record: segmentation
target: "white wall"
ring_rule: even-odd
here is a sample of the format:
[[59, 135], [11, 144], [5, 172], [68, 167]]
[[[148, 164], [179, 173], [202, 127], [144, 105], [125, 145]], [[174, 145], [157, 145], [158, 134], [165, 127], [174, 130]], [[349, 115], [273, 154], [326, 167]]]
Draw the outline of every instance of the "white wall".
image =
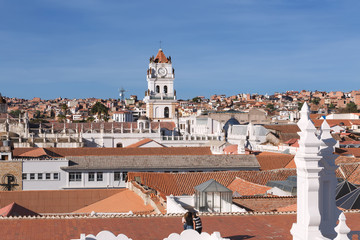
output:
[[[122, 188], [126, 187], [126, 183], [123, 179], [123, 172], [120, 173], [120, 181], [115, 181], [114, 178], [114, 172], [119, 172], [121, 171], [106, 170], [108, 171], [100, 170], [90, 170], [88, 171], [72, 171], [66, 172], [66, 178], [67, 180], [65, 188]], [[70, 181], [70, 177], [69, 175], [73, 172], [81, 173], [81, 180], [79, 181]], [[89, 181], [89, 173], [94, 173], [94, 181]], [[97, 177], [98, 173], [102, 173], [102, 180], [98, 181]]]
[[[24, 160], [23, 163], [23, 174], [27, 174], [27, 179], [23, 181], [23, 190], [57, 190], [63, 188], [66, 184], [66, 173], [59, 168], [63, 167], [68, 166], [68, 160]], [[30, 179], [30, 174], [35, 173], [35, 179], [33, 180]], [[53, 179], [55, 173], [59, 173], [59, 179]], [[51, 180], [46, 179], [46, 173], [50, 173]], [[42, 180], [38, 179], [38, 174], [42, 174]]]

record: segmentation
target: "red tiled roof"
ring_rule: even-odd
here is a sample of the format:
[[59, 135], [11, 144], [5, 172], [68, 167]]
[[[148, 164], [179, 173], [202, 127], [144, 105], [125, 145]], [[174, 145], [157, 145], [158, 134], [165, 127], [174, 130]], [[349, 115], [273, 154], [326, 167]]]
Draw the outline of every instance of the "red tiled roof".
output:
[[143, 199], [139, 196], [130, 190], [126, 189], [109, 197], [77, 210], [72, 213], [91, 213], [92, 211], [96, 212], [105, 213], [125, 213], [131, 211], [136, 214], [137, 213], [149, 213], [153, 212], [154, 208], [149, 204], [145, 206]]
[[295, 204], [297, 200], [296, 197], [280, 197], [274, 196], [262, 197], [264, 196], [259, 197], [255, 196], [256, 197], [245, 197], [235, 198], [233, 199], [233, 203], [250, 211], [261, 212], [265, 212], [276, 211], [276, 209], [294, 204]]
[[15, 216], [39, 216], [39, 214], [24, 207], [19, 205], [14, 202], [0, 209], [0, 216], [6, 217]]
[[226, 154], [238, 154], [238, 145], [230, 145], [226, 147], [223, 149], [223, 152]]
[[168, 60], [165, 55], [163, 51], [161, 50], [163, 49], [159, 49], [159, 50], [155, 58], [155, 62], [162, 63], [167, 63], [168, 61]]
[[44, 156], [53, 157], [61, 157], [61, 156], [45, 148], [34, 148], [29, 151], [23, 153], [18, 156], [21, 157], [33, 157], [35, 158]]
[[238, 177], [236, 177], [232, 183], [226, 188], [228, 188], [234, 192], [236, 192], [240, 194], [242, 196], [263, 195], [266, 194], [267, 191], [271, 189], [271, 187], [269, 187], [262, 185], [256, 184], [245, 180]]
[[341, 154], [342, 155], [354, 155], [354, 157], [360, 158], [360, 148], [341, 148], [338, 150], [343, 151]]
[[265, 128], [268, 129], [274, 130], [283, 133], [295, 133], [300, 132], [300, 130], [296, 124], [273, 124], [269, 125], [264, 125]]
[[275, 169], [277, 170], [259, 171], [231, 171], [209, 172], [183, 173], [162, 173], [140, 172], [129, 172], [128, 177], [129, 181], [140, 180], [141, 184], [145, 185], [159, 192], [160, 196], [165, 199], [168, 196], [172, 194], [177, 196], [185, 194], [186, 195], [190, 195], [194, 193], [194, 187], [211, 179], [215, 180], [226, 187], [237, 177], [241, 178], [247, 181], [261, 185], [266, 185], [267, 181], [286, 180], [290, 176], [296, 175], [296, 170], [292, 169]]
[[[58, 155], [62, 157], [73, 156], [107, 156], [130, 155], [212, 155], [210, 147], [169, 147], [163, 148], [158, 148], [44, 148], [48, 151]], [[35, 150], [38, 148], [15, 148], [13, 151], [13, 157], [28, 157], [27, 152]], [[30, 152], [29, 157], [34, 155]]]
[[[344, 126], [351, 127], [351, 125], [350, 120], [346, 119], [326, 119], [327, 123], [331, 126]], [[324, 119], [314, 119], [312, 120], [316, 128], [317, 128], [321, 127], [322, 123], [323, 123]]]
[[[1, 240], [8, 240], [20, 239], [53, 240], [79, 239], [81, 233], [90, 234], [96, 234], [104, 229], [112, 232], [116, 235], [122, 233], [134, 240], [158, 240], [166, 238], [172, 233], [182, 233], [181, 216], [169, 217], [143, 217], [121, 218], [81, 218], [59, 219], [4, 219], [0, 220], [0, 228], [2, 229]], [[228, 216], [201, 216], [203, 228], [204, 232], [212, 233], [216, 231], [220, 231], [222, 238], [241, 239], [262, 240], [266, 239], [270, 236], [275, 236], [279, 239], [284, 240], [289, 240], [293, 238], [290, 232], [292, 225], [296, 220], [296, 214], [282, 214], [280, 215], [250, 215]], [[352, 229], [357, 229], [360, 218], [360, 214], [355, 213], [349, 214], [348, 212], [346, 224]]]
[[140, 141], [130, 145], [125, 148], [137, 148], [151, 142], [154, 142], [163, 147], [165, 147], [165, 146], [152, 139], [148, 138], [147, 138], [140, 140]]
[[284, 168], [294, 157], [294, 155], [278, 153], [268, 152], [262, 152], [257, 155], [256, 156], [257, 159], [260, 165], [260, 169], [263, 170], [268, 170]]
[[4, 191], [0, 191], [0, 207], [4, 207], [13, 202], [15, 202], [22, 206], [38, 213], [68, 213], [76, 210], [98, 201], [120, 192], [125, 189], [83, 189], [81, 190], [68, 190], [36, 191], [10, 191], [12, 192]]
[[276, 211], [281, 212], [297, 211], [297, 204], [295, 204], [297, 203], [293, 204], [283, 207], [279, 207], [281, 208], [276, 209]]
[[284, 167], [287, 169], [296, 169], [296, 164], [294, 158]]

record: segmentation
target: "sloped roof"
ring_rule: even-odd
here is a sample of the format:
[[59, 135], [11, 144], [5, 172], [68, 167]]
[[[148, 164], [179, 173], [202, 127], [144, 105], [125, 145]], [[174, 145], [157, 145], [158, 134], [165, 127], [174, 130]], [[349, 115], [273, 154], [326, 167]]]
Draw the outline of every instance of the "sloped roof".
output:
[[0, 216], [6, 217], [15, 216], [38, 216], [41, 215], [37, 213], [26, 208], [14, 202], [0, 209]]
[[300, 131], [299, 127], [295, 124], [271, 124], [269, 125], [264, 125], [265, 128], [269, 130], [274, 130], [283, 133], [295, 133], [300, 132]]
[[142, 184], [158, 191], [163, 198], [172, 194], [176, 196], [183, 195], [192, 195], [194, 192], [194, 187], [208, 180], [213, 179], [225, 186], [229, 186], [232, 181], [237, 177], [241, 178], [247, 181], [261, 185], [265, 185], [269, 180], [285, 180], [289, 176], [296, 175], [296, 169], [276, 169], [278, 170], [258, 171], [223, 171], [217, 172], [173, 173], [129, 172], [128, 177], [129, 181], [135, 181], [135, 177], [140, 180], [141, 184]]
[[211, 179], [199, 185], [194, 187], [194, 189], [200, 192], [232, 192], [232, 191], [219, 183], [213, 179]]
[[162, 49], [159, 49], [159, 50], [155, 58], [155, 62], [158, 63], [167, 63], [168, 61], [168, 60], [165, 55]]
[[4, 207], [14, 202], [22, 206], [38, 213], [68, 213], [76, 210], [120, 192], [125, 189], [82, 189], [80, 190], [53, 190], [31, 191], [0, 191], [0, 207]]
[[143, 199], [139, 196], [130, 190], [126, 189], [109, 197], [74, 211], [73, 213], [90, 213], [93, 211], [99, 213], [125, 213], [131, 211], [136, 214], [139, 213], [150, 213], [154, 211], [154, 208], [149, 204], [145, 206]]
[[297, 200], [296, 197], [289, 197], [267, 196], [251, 196], [253, 197], [248, 196], [248, 197], [233, 198], [233, 203], [248, 210], [248, 211], [263, 212], [277, 211], [278, 208], [280, 208], [295, 204]]
[[358, 188], [357, 187], [351, 183], [346, 180], [343, 181], [339, 183], [338, 184], [336, 188], [335, 198], [336, 200], [344, 196], [354, 190]]
[[294, 155], [280, 153], [268, 152], [262, 152], [258, 154], [257, 153], [256, 157], [260, 165], [260, 169], [263, 170], [267, 170], [285, 168], [288, 163], [294, 159]]
[[[67, 159], [71, 161], [70, 166], [61, 168], [65, 170], [78, 170], [91, 169], [95, 170], [100, 169], [125, 169], [129, 171], [135, 170], [140, 171], [145, 171], [151, 169], [198, 169], [238, 170], [251, 170], [260, 168], [258, 162], [254, 155], [170, 155], [150, 155], [128, 156], [123, 156], [120, 155], [116, 156], [68, 156]], [[167, 148], [159, 148], [162, 149], [169, 149]]]
[[45, 156], [52, 157], [61, 157], [61, 155], [57, 154], [50, 150], [45, 148], [35, 148], [23, 153], [18, 156], [21, 157], [35, 157], [33, 158]]
[[238, 177], [235, 177], [235, 179], [227, 187], [235, 193], [236, 192], [242, 196], [262, 195], [266, 194], [267, 191], [271, 189], [271, 188], [264, 185], [262, 185], [250, 182]]
[[[147, 148], [142, 148], [44, 148], [45, 151], [51, 152], [62, 157], [75, 156], [119, 156], [142, 155], [212, 155], [210, 147], [177, 147], [155, 148]], [[30, 151], [39, 149], [37, 148], [15, 148], [13, 151], [13, 157], [32, 157], [33, 155]], [[28, 155], [28, 151], [30, 154]]]
[[356, 188], [358, 189], [354, 190], [351, 192], [336, 200], [336, 205], [339, 207], [346, 209], [360, 209], [360, 188]]
[[137, 142], [126, 147], [127, 148], [137, 148], [147, 144], [148, 143], [153, 142], [159, 145], [159, 147], [165, 147], [165, 146], [152, 139], [148, 138], [144, 138], [146, 139], [143, 139]]

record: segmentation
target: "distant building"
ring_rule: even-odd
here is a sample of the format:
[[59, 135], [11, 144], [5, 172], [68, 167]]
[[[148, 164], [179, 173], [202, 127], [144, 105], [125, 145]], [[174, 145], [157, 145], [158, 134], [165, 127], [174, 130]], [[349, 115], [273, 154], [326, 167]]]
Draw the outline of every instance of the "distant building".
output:
[[146, 103], [146, 107], [147, 117], [152, 120], [170, 120], [174, 119], [175, 115], [175, 111], [176, 93], [174, 89], [174, 81], [175, 75], [170, 56], [169, 55], [168, 59], [160, 48], [155, 58], [152, 56], [150, 59], [149, 67], [147, 71], [147, 76], [148, 88], [145, 94], [144, 102]]

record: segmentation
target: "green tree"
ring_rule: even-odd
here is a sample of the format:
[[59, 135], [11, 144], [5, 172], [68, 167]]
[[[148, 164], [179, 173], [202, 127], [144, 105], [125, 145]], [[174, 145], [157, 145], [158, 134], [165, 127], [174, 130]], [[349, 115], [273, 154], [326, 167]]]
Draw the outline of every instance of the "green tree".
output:
[[274, 111], [275, 109], [274, 105], [270, 103], [268, 105], [267, 103], [266, 109], [267, 107], [270, 111]]
[[316, 105], [318, 105], [320, 102], [320, 98], [316, 97], [314, 98], [310, 101]]
[[107, 119], [109, 114], [108, 113], [108, 108], [100, 102], [96, 102], [98, 103], [94, 104], [90, 111], [91, 114], [94, 115], [96, 114], [98, 117], [98, 119], [101, 119], [101, 116], [104, 116], [102, 117], [106, 122], [106, 118]]
[[194, 97], [192, 100], [192, 102], [200, 103], [201, 102], [201, 98], [197, 97]]
[[300, 111], [304, 103], [305, 102], [298, 102], [298, 110]]
[[86, 121], [88, 122], [92, 122], [96, 119], [94, 117], [90, 116], [89, 116]]
[[58, 121], [60, 122], [64, 122], [66, 118], [66, 116], [62, 114], [60, 114], [56, 117], [58, 117]]
[[14, 110], [16, 111], [12, 110], [10, 113], [10, 115], [16, 118], [20, 118], [19, 117], [21, 113], [21, 111], [19, 110]]
[[349, 104], [348, 102], [345, 108], [345, 112], [348, 113], [357, 113], [358, 111], [357, 106], [354, 102], [350, 102]]
[[61, 108], [63, 111], [63, 115], [66, 115], [68, 112], [68, 108], [67, 104], [63, 104], [62, 103]]

